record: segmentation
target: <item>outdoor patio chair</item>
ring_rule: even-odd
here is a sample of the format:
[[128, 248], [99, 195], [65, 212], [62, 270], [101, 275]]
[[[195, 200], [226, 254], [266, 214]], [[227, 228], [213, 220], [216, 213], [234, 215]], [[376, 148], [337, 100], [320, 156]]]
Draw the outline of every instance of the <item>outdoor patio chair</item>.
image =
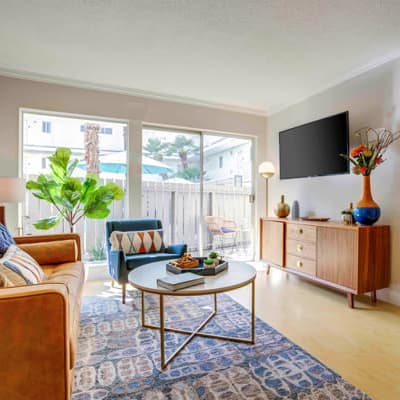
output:
[[[117, 231], [124, 233], [130, 232], [130, 240], [132, 239], [131, 232], [156, 231], [162, 230], [162, 222], [157, 219], [135, 219], [131, 220], [115, 220], [106, 222], [106, 245], [107, 249], [109, 273], [114, 281], [122, 285], [122, 301], [125, 305], [126, 293], [126, 285], [128, 282], [128, 274], [133, 269], [146, 264], [158, 261], [180, 258], [187, 249], [186, 244], [176, 244], [163, 247], [157, 252], [142, 252], [144, 249], [133, 248], [133, 239], [132, 242], [132, 248], [127, 253], [122, 249], [113, 249], [110, 240], [111, 233]], [[139, 252], [132, 252], [136, 249]]]
[[235, 221], [218, 216], [206, 216], [205, 221], [207, 225], [209, 231], [212, 236], [212, 246], [217, 248], [219, 243], [221, 248], [224, 248], [227, 240], [229, 239], [231, 243], [232, 248], [236, 247], [236, 243], [237, 237], [238, 227]]

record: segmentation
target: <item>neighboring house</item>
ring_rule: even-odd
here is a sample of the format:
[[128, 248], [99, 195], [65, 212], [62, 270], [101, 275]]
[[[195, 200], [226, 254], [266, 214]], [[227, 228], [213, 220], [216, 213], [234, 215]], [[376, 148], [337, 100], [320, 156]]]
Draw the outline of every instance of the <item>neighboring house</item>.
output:
[[34, 175], [48, 171], [48, 156], [52, 154], [57, 147], [67, 147], [71, 149], [74, 157], [84, 160], [84, 126], [86, 122], [100, 123], [99, 142], [99, 149], [101, 154], [112, 152], [119, 152], [125, 150], [126, 124], [102, 121], [91, 121], [82, 119], [30, 113], [23, 113], [23, 124], [24, 150], [24, 172]]
[[209, 145], [204, 148], [204, 170], [206, 173], [206, 181], [221, 184], [232, 184], [235, 186], [240, 186], [251, 183], [252, 174], [251, 170], [252, 166], [251, 161], [251, 140], [227, 138], [222, 138]]

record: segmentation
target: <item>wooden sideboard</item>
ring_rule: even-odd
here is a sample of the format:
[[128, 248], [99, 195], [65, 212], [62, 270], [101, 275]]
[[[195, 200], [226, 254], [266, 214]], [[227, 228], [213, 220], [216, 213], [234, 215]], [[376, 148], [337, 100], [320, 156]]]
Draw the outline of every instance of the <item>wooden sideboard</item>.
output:
[[328, 286], [344, 291], [347, 295], [349, 307], [354, 308], [354, 294], [361, 294], [370, 292], [372, 302], [376, 302], [376, 290], [388, 287], [390, 275], [390, 227], [386, 225], [363, 226], [355, 225], [346, 225], [330, 222], [314, 222], [274, 218], [261, 218], [260, 223], [260, 258], [268, 263], [267, 273], [272, 266]]

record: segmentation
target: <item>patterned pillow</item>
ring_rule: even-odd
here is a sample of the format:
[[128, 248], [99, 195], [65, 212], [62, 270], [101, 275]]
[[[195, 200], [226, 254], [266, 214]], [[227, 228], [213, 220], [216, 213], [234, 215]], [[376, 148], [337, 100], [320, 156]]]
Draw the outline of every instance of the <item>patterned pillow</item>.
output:
[[165, 246], [163, 242], [163, 230], [134, 231], [128, 231], [124, 232], [120, 231], [113, 231], [110, 236], [110, 242], [113, 250], [122, 250], [126, 255], [133, 254], [148, 253], [161, 252], [165, 250]]
[[39, 283], [44, 279], [45, 275], [39, 264], [29, 255], [15, 245], [11, 245], [0, 260], [0, 287], [10, 287], [28, 285]]
[[12, 236], [6, 227], [0, 223], [0, 257], [5, 253], [11, 244], [15, 244], [15, 242]]

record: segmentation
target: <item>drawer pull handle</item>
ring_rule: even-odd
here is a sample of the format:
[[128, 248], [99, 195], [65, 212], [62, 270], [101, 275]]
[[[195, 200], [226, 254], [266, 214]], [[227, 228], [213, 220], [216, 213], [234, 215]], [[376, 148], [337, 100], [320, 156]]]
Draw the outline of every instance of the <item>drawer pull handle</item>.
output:
[[298, 234], [303, 234], [303, 229], [300, 228], [298, 232], [300, 233]]
[[304, 264], [300, 261], [297, 261], [297, 267], [301, 268], [303, 265]]
[[303, 250], [303, 246], [301, 245], [297, 245], [297, 251], [300, 252]]

